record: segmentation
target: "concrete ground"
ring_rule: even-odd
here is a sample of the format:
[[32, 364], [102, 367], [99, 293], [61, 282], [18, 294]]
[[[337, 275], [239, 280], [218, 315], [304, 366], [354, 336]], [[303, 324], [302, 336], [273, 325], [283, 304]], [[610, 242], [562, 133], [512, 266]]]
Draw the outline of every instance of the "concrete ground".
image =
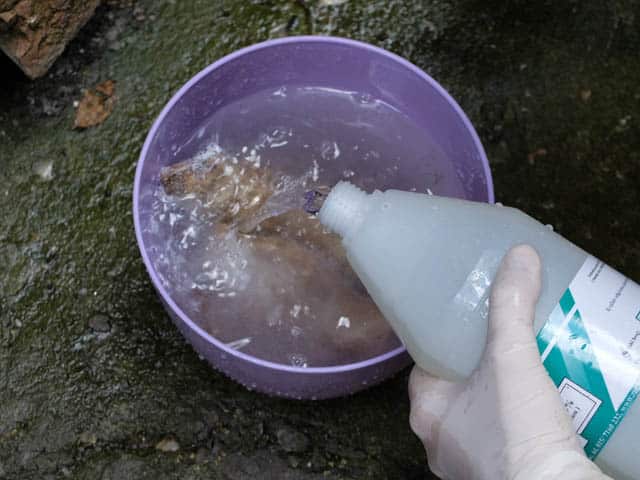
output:
[[[640, 279], [640, 4], [637, 0], [537, 1], [512, 0], [349, 1], [333, 7], [320, 1], [142, 0], [135, 2], [107, 2], [44, 78], [29, 82], [7, 58], [0, 58], [0, 437], [0, 478], [155, 479], [430, 479], [423, 450], [408, 428], [407, 371], [383, 384], [349, 398], [317, 403], [285, 401], [250, 392], [209, 368], [182, 339], [160, 306], [139, 257], [131, 217], [132, 181], [139, 151], [150, 125], [172, 94], [198, 70], [237, 48], [272, 37], [297, 34], [333, 34], [367, 41], [394, 51], [422, 67], [449, 90], [472, 119], [491, 159], [497, 200], [521, 208], [635, 280]], [[115, 80], [118, 99], [113, 114], [101, 126], [81, 131], [73, 130], [74, 102], [85, 89], [107, 79]]]

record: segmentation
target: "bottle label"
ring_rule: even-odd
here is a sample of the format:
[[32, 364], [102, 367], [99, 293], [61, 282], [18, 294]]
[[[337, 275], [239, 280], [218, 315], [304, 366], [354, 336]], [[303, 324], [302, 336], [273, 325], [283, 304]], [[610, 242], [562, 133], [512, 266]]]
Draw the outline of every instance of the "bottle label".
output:
[[564, 293], [547, 321], [538, 334], [537, 341], [543, 362], [558, 390], [588, 457], [594, 459], [606, 444], [640, 392], [640, 286], [594, 257], [588, 257]]

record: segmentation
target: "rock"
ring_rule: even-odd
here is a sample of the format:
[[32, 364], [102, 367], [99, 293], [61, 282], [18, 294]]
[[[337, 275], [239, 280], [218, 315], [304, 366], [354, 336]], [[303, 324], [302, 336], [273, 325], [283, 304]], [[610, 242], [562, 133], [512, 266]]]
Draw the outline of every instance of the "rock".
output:
[[164, 452], [176, 452], [180, 450], [180, 446], [178, 442], [174, 439], [170, 437], [166, 437], [160, 441], [155, 445], [155, 449]]
[[82, 129], [98, 125], [105, 121], [109, 116], [113, 110], [115, 103], [115, 82], [110, 79], [99, 84], [94, 89], [86, 90], [83, 97], [79, 102], [74, 123], [74, 128]]
[[87, 447], [94, 447], [97, 442], [97, 437], [95, 433], [89, 432], [84, 432], [79, 435], [78, 439], [78, 443], [80, 446]]
[[69, 42], [93, 14], [100, 0], [0, 0], [0, 47], [30, 78], [36, 78], [44, 75]]
[[[273, 190], [272, 180], [269, 170], [254, 167], [256, 166], [243, 158], [237, 159], [221, 151], [214, 151], [204, 158], [200, 156], [163, 168], [160, 175], [160, 180], [167, 194], [179, 196], [194, 194], [198, 196], [211, 210], [217, 212], [222, 223], [242, 222], [251, 218], [253, 214], [259, 210]], [[236, 214], [240, 215], [239, 220]]]
[[306, 435], [303, 434], [288, 427], [282, 427], [275, 433], [279, 444], [286, 453], [303, 453], [309, 448], [309, 440]]
[[89, 321], [89, 327], [93, 330], [97, 332], [109, 332], [111, 328], [109, 319], [106, 315], [102, 314], [95, 314]]

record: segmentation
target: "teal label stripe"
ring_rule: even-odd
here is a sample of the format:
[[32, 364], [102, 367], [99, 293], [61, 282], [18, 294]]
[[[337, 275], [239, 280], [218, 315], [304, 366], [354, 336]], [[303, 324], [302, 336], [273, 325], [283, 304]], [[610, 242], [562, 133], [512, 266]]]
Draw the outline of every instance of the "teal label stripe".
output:
[[538, 334], [537, 339], [538, 346], [541, 353], [545, 352], [546, 349], [550, 342], [559, 336], [561, 332], [562, 326], [566, 316], [573, 307], [575, 302], [568, 288], [561, 298], [558, 305], [556, 307], [552, 312], [547, 322]]
[[[585, 416], [585, 404], [577, 404], [570, 400], [565, 400], [565, 406], [574, 419], [578, 418], [580, 435], [586, 440], [585, 452], [592, 460], [598, 455], [637, 396], [640, 390], [640, 384], [636, 383], [636, 387], [630, 391], [620, 408], [616, 411], [610, 396], [590, 339], [579, 311], [575, 306], [575, 301], [570, 289], [567, 289], [537, 337], [538, 347], [543, 357], [543, 363], [557, 387], [564, 381], [569, 380], [590, 394], [584, 401], [591, 406], [591, 411]], [[582, 416], [585, 420], [580, 424]]]
[[564, 315], [568, 314], [575, 304], [574, 298], [569, 288], [568, 288], [558, 302], [560, 306]]
[[593, 459], [600, 452], [607, 442], [637, 397], [640, 391], [640, 381], [638, 381], [632, 390], [628, 394], [618, 410], [611, 420], [609, 425], [602, 433], [600, 437], [593, 446], [595, 453], [592, 457], [585, 447], [585, 451], [589, 457]]

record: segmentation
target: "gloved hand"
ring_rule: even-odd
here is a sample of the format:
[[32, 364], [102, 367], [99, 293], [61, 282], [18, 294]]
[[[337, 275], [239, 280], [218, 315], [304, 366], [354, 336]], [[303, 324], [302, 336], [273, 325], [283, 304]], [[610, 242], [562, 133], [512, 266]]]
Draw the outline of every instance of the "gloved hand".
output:
[[409, 391], [411, 402], [411, 427], [423, 442], [427, 451], [429, 464], [434, 473], [444, 479], [457, 480], [552, 480], [598, 480], [609, 479], [585, 455], [578, 443], [569, 417], [562, 404], [558, 393], [541, 362], [532, 326], [541, 286], [540, 258], [532, 247], [523, 245], [513, 248], [505, 256], [492, 286], [488, 340], [484, 356], [478, 368], [466, 382], [454, 383], [436, 378], [415, 366], [410, 378]]

